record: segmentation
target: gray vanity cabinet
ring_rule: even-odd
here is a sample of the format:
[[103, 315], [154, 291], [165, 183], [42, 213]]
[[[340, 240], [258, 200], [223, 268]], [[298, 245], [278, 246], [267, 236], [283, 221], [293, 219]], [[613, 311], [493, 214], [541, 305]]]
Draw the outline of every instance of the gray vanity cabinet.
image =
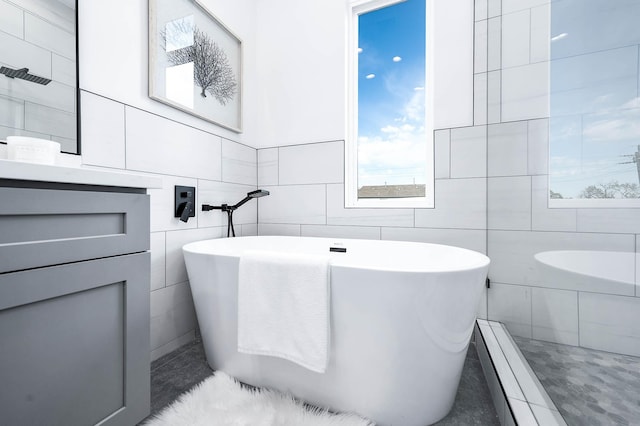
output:
[[149, 196], [141, 189], [9, 181], [0, 181], [0, 425], [134, 425], [148, 415], [150, 395], [149, 328]]

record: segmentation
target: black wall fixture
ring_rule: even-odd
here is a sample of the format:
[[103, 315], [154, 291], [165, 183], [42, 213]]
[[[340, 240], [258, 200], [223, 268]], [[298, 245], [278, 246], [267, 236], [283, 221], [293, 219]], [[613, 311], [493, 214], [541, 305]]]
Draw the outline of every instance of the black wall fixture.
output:
[[29, 68], [14, 69], [2, 66], [0, 68], [0, 74], [4, 74], [7, 78], [16, 78], [21, 79], [39, 84], [45, 85], [49, 84], [52, 80], [47, 78], [34, 75], [29, 73]]
[[185, 186], [181, 186], [175, 185], [174, 217], [179, 217], [182, 222], [187, 222], [189, 217], [195, 217], [195, 187]]
[[259, 189], [247, 193], [247, 196], [240, 201], [234, 205], [225, 204], [214, 206], [207, 204], [202, 204], [202, 211], [221, 210], [227, 212], [228, 222], [227, 237], [231, 236], [235, 237], [235, 232], [233, 222], [233, 212], [246, 203], [252, 199], [270, 195], [269, 191]]

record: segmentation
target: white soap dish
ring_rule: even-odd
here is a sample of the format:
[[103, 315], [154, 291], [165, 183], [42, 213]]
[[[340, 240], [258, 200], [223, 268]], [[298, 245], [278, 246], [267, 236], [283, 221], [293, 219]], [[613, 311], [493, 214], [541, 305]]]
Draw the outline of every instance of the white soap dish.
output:
[[36, 138], [20, 136], [8, 136], [7, 139], [8, 160], [51, 165], [56, 164], [57, 158], [60, 153], [60, 143], [48, 140]]

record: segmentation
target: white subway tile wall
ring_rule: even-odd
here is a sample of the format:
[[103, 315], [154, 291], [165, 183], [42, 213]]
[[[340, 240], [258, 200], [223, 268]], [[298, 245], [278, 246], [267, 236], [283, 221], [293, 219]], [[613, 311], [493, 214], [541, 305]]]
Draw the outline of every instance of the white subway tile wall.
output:
[[487, 50], [488, 34], [488, 21], [485, 19], [475, 23], [474, 56], [474, 73], [480, 73], [487, 72], [488, 66], [487, 62], [488, 58]]
[[222, 139], [222, 181], [255, 186], [257, 179], [257, 155], [255, 149], [226, 139]]
[[553, 0], [502, 0], [502, 9], [501, 13], [506, 14], [526, 9], [529, 9], [538, 6], [550, 3]]
[[516, 176], [514, 177], [505, 177], [489, 178], [487, 183], [488, 187], [488, 229], [516, 230], [530, 230], [532, 213], [531, 202], [532, 197], [531, 192], [531, 176]]
[[502, 20], [501, 42], [502, 44], [502, 67], [507, 68], [529, 64], [530, 54], [530, 35], [531, 31], [530, 24], [531, 20], [529, 8], [521, 11], [503, 15]]
[[488, 292], [488, 319], [504, 323], [509, 331], [513, 335], [531, 338], [532, 334], [532, 317], [531, 288], [526, 286], [513, 285], [497, 282], [492, 277], [491, 287]]
[[640, 338], [640, 299], [636, 297], [628, 297], [584, 292], [580, 292], [579, 297], [580, 322], [579, 326], [580, 332], [580, 342], [581, 346], [618, 353], [636, 356], [640, 356], [640, 346], [638, 342]]
[[59, 55], [54, 54], [52, 57], [52, 79], [71, 86], [75, 86], [76, 82], [76, 66], [74, 61]]
[[549, 120], [545, 118], [546, 119], [532, 120], [528, 120], [528, 133], [527, 137], [528, 145], [528, 175], [548, 175], [549, 139]]
[[578, 291], [573, 291], [543, 288], [532, 288], [532, 338], [553, 342], [577, 346], [579, 342], [578, 335]]
[[126, 168], [125, 159], [125, 105], [87, 92], [81, 92], [81, 100], [82, 134], [80, 139], [88, 142], [82, 146], [82, 152], [83, 164], [122, 169]]
[[[204, 131], [192, 128], [136, 108], [125, 106], [126, 127], [125, 131], [126, 143], [126, 159], [127, 169], [131, 170], [215, 180], [221, 180], [222, 176], [221, 138]], [[156, 155], [148, 155], [152, 151]]]
[[307, 185], [283, 185], [275, 187], [269, 186], [261, 186], [261, 188], [270, 192], [270, 196], [260, 199], [258, 218], [258, 223], [291, 224], [327, 224], [326, 191], [326, 185], [318, 184], [311, 184]]
[[0, 96], [0, 125], [10, 127], [20, 128], [20, 129], [24, 128], [24, 114], [25, 108], [24, 101], [17, 100], [6, 96]]
[[640, 226], [639, 213], [638, 209], [625, 208], [609, 209], [585, 209], [581, 208], [577, 210], [577, 232], [584, 232], [619, 233], [635, 233], [640, 234]]
[[488, 11], [488, 0], [476, 0], [475, 3], [475, 21], [485, 20], [487, 19]]
[[277, 236], [301, 236], [301, 225], [274, 224], [258, 224], [258, 235]]
[[32, 44], [42, 47], [54, 53], [73, 60], [76, 56], [75, 45], [75, 33], [74, 29], [63, 29], [29, 13], [25, 13], [24, 20], [24, 30], [25, 40]]
[[501, 15], [502, 13], [502, 1], [500, 0], [488, 0], [488, 18], [490, 18]]
[[450, 177], [450, 136], [451, 132], [448, 128], [444, 130], [439, 130], [435, 131], [434, 136], [435, 164], [435, 179], [446, 179]]
[[257, 167], [257, 177], [259, 186], [272, 185], [279, 185], [278, 170], [278, 160], [279, 156], [278, 152], [279, 148], [271, 148], [269, 149], [264, 149], [258, 150], [257, 157], [258, 164]]
[[488, 106], [488, 73], [480, 73], [474, 75], [474, 125], [480, 125], [487, 124]]
[[499, 15], [498, 17], [493, 17], [489, 19], [487, 24], [488, 28], [487, 33], [487, 71], [493, 71], [501, 69], [501, 18]]
[[501, 120], [501, 73], [500, 69], [495, 71], [492, 71], [487, 74], [487, 123], [491, 124], [494, 123], [499, 123]]
[[381, 227], [381, 239], [386, 240], [407, 241], [422, 242], [455, 246], [465, 248], [486, 254], [486, 232], [483, 230], [461, 229], [415, 228]]
[[0, 3], [0, 28], [3, 28], [3, 31], [21, 39], [24, 34], [24, 26], [23, 11], [19, 8], [3, 0]]
[[151, 291], [157, 290], [166, 286], [166, 233], [162, 232], [151, 232], [150, 237], [151, 265], [150, 280]]
[[167, 352], [175, 349], [171, 343], [179, 339], [186, 334], [193, 333], [197, 325], [194, 306], [188, 281], [165, 287], [151, 292], [150, 309], [151, 320], [150, 325], [151, 330], [150, 337], [150, 342], [152, 350], [152, 354], [158, 357], [162, 355], [164, 351], [158, 351], [156, 350], [163, 347]]
[[547, 62], [538, 63], [502, 69], [502, 78], [501, 82], [502, 98], [501, 118], [503, 122], [549, 117], [549, 74], [548, 70], [549, 66]]
[[350, 226], [318, 225], [301, 225], [301, 236], [333, 238], [374, 239], [372, 240], [380, 239], [381, 228], [373, 226]]
[[24, 125], [26, 130], [41, 133], [50, 133], [59, 137], [76, 140], [76, 116], [75, 112], [69, 112], [30, 102], [25, 102], [25, 107], [24, 111], [25, 117]]
[[284, 147], [279, 148], [279, 160], [278, 164], [279, 180], [280, 185], [298, 184], [333, 183], [340, 183], [344, 181], [344, 145], [342, 141], [337, 142], [317, 143], [313, 144]]
[[527, 174], [528, 164], [527, 154], [528, 152], [528, 127], [526, 121], [488, 125], [488, 176], [518, 176]]
[[166, 273], [166, 287], [188, 281], [188, 278], [182, 248], [186, 244], [192, 242], [209, 239], [213, 239], [222, 237], [222, 227], [210, 227], [206, 228], [201, 228], [177, 231], [166, 231], [166, 253], [165, 257]]
[[487, 126], [471, 127], [452, 129], [450, 139], [450, 178], [456, 178], [485, 177], [487, 174]]
[[550, 57], [550, 19], [551, 7], [549, 3], [531, 8], [531, 34], [530, 39], [531, 43], [530, 48], [530, 63], [549, 61]]
[[[486, 178], [466, 178], [462, 179], [449, 179], [435, 180], [435, 209], [415, 209], [415, 227], [440, 228], [486, 229], [487, 198], [486, 193]], [[465, 199], [465, 203], [460, 203], [461, 199]]]
[[254, 223], [250, 224], [242, 224], [238, 227], [236, 227], [236, 235], [239, 236], [257, 236], [258, 234], [258, 228], [257, 223]]

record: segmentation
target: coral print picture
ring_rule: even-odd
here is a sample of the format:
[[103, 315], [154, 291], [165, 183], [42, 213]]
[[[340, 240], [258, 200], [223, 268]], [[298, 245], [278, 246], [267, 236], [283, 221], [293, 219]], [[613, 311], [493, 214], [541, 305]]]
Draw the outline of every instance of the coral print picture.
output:
[[149, 97], [236, 132], [242, 132], [241, 113], [241, 83], [242, 56], [241, 41], [208, 10], [196, 0], [149, 0]]

